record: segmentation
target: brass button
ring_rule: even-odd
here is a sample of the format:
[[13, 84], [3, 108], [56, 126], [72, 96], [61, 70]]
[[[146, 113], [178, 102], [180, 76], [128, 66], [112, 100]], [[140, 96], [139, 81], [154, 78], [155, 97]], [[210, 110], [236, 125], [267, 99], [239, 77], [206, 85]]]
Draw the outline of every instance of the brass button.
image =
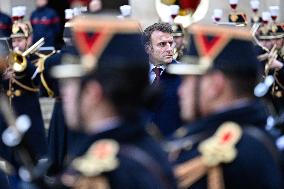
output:
[[9, 89], [6, 93], [9, 98], [12, 94], [12, 91], [10, 90]]
[[22, 92], [19, 90], [17, 90], [14, 92], [15, 96], [21, 96]]

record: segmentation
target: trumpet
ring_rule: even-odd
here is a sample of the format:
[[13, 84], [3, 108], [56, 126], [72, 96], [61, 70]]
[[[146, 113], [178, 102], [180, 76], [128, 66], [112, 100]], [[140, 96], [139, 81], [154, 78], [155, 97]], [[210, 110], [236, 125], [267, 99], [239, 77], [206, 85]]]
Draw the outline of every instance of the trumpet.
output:
[[44, 42], [44, 38], [42, 38], [39, 40], [25, 51], [23, 53], [19, 51], [13, 51], [9, 54], [8, 61], [8, 66], [11, 66], [15, 72], [22, 72], [26, 69], [27, 65], [27, 61], [26, 56], [30, 55], [28, 54], [32, 54], [36, 52], [37, 52], [40, 47], [43, 46]]
[[269, 71], [271, 68], [271, 66], [274, 60], [276, 60], [278, 56], [278, 51], [276, 47], [277, 47], [276, 45], [276, 43], [270, 51], [267, 60], [268, 58], [268, 61], [265, 66], [265, 75], [268, 75]]
[[[278, 56], [278, 51], [275, 44], [271, 50], [270, 49], [269, 53], [265, 53], [266, 56], [265, 56], [264, 60], [267, 59], [267, 63], [265, 64], [264, 73], [264, 81], [259, 83], [255, 88], [254, 91], [255, 96], [260, 97], [262, 97], [267, 94], [267, 93], [272, 85], [274, 85], [276, 78], [275, 79], [274, 75], [270, 75], [269, 71], [271, 70], [271, 66], [274, 60], [276, 60]], [[275, 91], [273, 86], [272, 92], [273, 96]]]

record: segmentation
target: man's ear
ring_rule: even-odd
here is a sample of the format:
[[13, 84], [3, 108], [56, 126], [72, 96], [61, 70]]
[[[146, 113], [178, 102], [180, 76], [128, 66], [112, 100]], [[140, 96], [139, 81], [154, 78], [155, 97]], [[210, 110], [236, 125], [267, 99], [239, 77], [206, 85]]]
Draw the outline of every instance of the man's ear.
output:
[[145, 45], [145, 52], [148, 54], [150, 54], [152, 48], [151, 45], [147, 44], [149, 45]]

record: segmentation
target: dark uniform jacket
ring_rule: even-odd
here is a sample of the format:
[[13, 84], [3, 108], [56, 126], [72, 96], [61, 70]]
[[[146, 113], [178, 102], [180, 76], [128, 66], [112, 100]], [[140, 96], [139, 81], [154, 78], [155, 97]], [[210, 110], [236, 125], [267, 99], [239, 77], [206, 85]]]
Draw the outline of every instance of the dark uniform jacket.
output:
[[32, 14], [30, 20], [32, 25], [33, 31], [33, 43], [37, 42], [41, 37], [45, 37], [45, 42], [44, 46], [52, 46], [57, 47], [57, 41], [59, 37], [60, 31], [60, 19], [59, 17], [54, 10], [46, 6], [43, 7], [39, 8], [37, 8]]
[[[46, 59], [45, 64], [45, 68], [43, 72], [43, 76], [46, 83], [51, 90], [54, 94], [53, 98], [55, 98], [55, 102], [50, 122], [48, 133], [48, 153], [52, 163], [48, 172], [48, 175], [54, 175], [62, 172], [65, 164], [65, 161], [69, 152], [69, 147], [76, 145], [76, 141], [86, 136], [83, 134], [71, 131], [66, 125], [64, 118], [64, 114], [62, 105], [62, 101], [60, 96], [59, 85], [58, 79], [52, 78], [51, 71], [53, 67], [61, 64], [62, 57], [67, 54], [77, 55], [77, 51], [71, 46], [65, 46], [60, 52], [53, 55]], [[49, 97], [46, 88], [41, 84], [41, 96]]]
[[29, 148], [32, 152], [36, 159], [46, 156], [47, 152], [46, 143], [45, 130], [39, 100], [39, 91], [34, 91], [26, 90], [25, 87], [28, 87], [34, 90], [39, 85], [39, 81], [37, 77], [32, 81], [31, 78], [36, 69], [35, 66], [28, 61], [26, 70], [20, 73], [16, 73], [15, 79], [21, 84], [15, 82], [11, 82], [11, 88], [9, 85], [10, 80], [3, 80], [3, 85], [6, 93], [11, 101], [12, 108], [14, 109], [17, 116], [24, 114], [28, 115], [31, 120], [31, 128], [27, 132], [25, 136], [26, 138], [27, 144]]
[[0, 13], [0, 37], [9, 37], [11, 34], [12, 25], [12, 21], [10, 17], [7, 15], [1, 12]]
[[[272, 95], [271, 100], [272, 98], [272, 102], [279, 116], [281, 116], [284, 112], [284, 69], [282, 66], [282, 68], [278, 70], [273, 73], [274, 75], [275, 81], [271, 89], [274, 95]], [[279, 56], [278, 59], [280, 62], [284, 63], [284, 58]]]
[[[177, 92], [179, 86], [181, 81], [179, 76], [175, 75], [168, 74], [166, 71], [163, 71], [160, 81], [160, 85], [162, 92], [162, 94], [156, 105], [151, 117], [151, 121], [159, 128], [161, 132], [164, 136], [168, 136], [173, 133], [176, 129], [182, 125], [182, 122], [179, 114], [180, 110], [178, 97]], [[172, 63], [177, 63], [174, 59]]]
[[[162, 151], [160, 146], [145, 132], [143, 125], [138, 122], [134, 122], [128, 123], [124, 122], [111, 129], [89, 137], [89, 138], [82, 139], [80, 145], [75, 146], [73, 147], [74, 151], [71, 153], [76, 157], [81, 156], [86, 153], [86, 152], [94, 142], [99, 141], [103, 139], [111, 139], [115, 141], [119, 144], [120, 149], [127, 149], [127, 147], [135, 148], [139, 151], [145, 153], [147, 157], [152, 159], [153, 165], [150, 162], [147, 168], [140, 162], [133, 159], [129, 154], [134, 151], [124, 153], [119, 152], [117, 156], [118, 157], [119, 165], [116, 169], [101, 174], [108, 179], [111, 189], [161, 189], [167, 188], [176, 189], [176, 183], [172, 173], [171, 167], [167, 159], [166, 154]], [[163, 177], [160, 177], [149, 170], [150, 166], [155, 167], [161, 171]], [[147, 162], [146, 159], [141, 158], [143, 162]], [[163, 182], [160, 181], [160, 178], [163, 178]]]
[[[258, 139], [245, 132], [243, 132], [241, 139], [236, 145], [237, 151], [236, 159], [230, 163], [221, 164], [223, 171], [225, 187], [227, 189], [244, 189], [248, 188], [259, 189], [266, 189], [270, 188], [272, 189], [283, 188], [281, 180], [282, 179], [279, 167], [272, 157], [265, 145]], [[178, 164], [194, 158], [200, 155], [197, 149], [198, 145], [205, 139], [213, 135], [218, 127], [223, 123], [227, 121], [233, 121], [243, 127], [255, 125], [260, 131], [264, 132], [263, 128], [266, 122], [266, 114], [264, 110], [264, 106], [258, 101], [252, 101], [244, 105], [226, 111], [211, 115], [206, 118], [198, 120], [186, 126], [187, 131], [186, 138], [187, 136], [189, 141], [191, 136], [202, 133], [204, 136], [195, 141], [191, 149], [182, 150], [181, 153], [175, 163]], [[189, 187], [193, 189], [203, 189], [207, 188], [207, 184], [206, 175]]]
[[[15, 162], [15, 158], [13, 157], [13, 153], [11, 148], [5, 145], [1, 139], [0, 142], [0, 158], [5, 160], [11, 164], [13, 165], [17, 164]], [[0, 188], [10, 189], [9, 185], [7, 177], [7, 176], [1, 169], [0, 174]], [[0, 132], [1, 136], [2, 134], [7, 127], [6, 121], [5, 120], [1, 112], [0, 115]]]

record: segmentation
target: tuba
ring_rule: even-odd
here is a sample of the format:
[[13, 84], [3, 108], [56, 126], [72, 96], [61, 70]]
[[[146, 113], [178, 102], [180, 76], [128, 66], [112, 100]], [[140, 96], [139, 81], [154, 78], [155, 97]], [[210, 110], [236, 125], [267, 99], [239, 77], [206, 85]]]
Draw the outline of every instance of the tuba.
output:
[[27, 65], [27, 60], [26, 56], [33, 54], [38, 51], [40, 47], [44, 44], [44, 38], [42, 38], [39, 40], [30, 47], [25, 51], [23, 53], [17, 50], [12, 51], [9, 55], [8, 60], [8, 66], [11, 66], [14, 71], [17, 72], [22, 72], [26, 69]]

